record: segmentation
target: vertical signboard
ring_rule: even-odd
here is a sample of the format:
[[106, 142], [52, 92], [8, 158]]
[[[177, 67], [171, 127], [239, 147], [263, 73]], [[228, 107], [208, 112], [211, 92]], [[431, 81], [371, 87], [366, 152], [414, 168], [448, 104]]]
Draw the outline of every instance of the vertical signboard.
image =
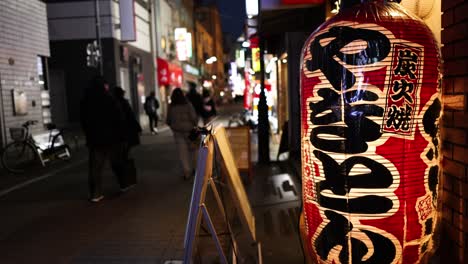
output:
[[307, 236], [306, 247], [317, 263], [418, 263], [435, 248], [434, 233], [438, 224], [437, 205], [439, 182], [439, 138], [438, 126], [441, 110], [439, 78], [439, 53], [437, 44], [431, 32], [422, 21], [402, 10], [398, 4], [384, 1], [364, 1], [359, 5], [345, 9], [318, 28], [309, 38], [304, 46], [301, 74], [301, 98], [303, 197]]
[[192, 33], [188, 32], [186, 34], [186, 46], [187, 56], [188, 58], [192, 58], [193, 56]]
[[135, 10], [135, 6], [134, 0], [119, 0], [120, 20], [121, 41], [136, 41], [136, 33]]
[[187, 29], [185, 28], [176, 28], [174, 32], [175, 39], [176, 43], [176, 49], [177, 57], [179, 61], [186, 61], [187, 59], [187, 43], [186, 39], [187, 35]]

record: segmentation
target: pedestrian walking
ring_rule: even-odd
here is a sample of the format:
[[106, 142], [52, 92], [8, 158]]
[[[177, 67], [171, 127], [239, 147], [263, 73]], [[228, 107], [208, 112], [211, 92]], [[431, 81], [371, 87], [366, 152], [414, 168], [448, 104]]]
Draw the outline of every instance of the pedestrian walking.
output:
[[203, 111], [203, 103], [201, 94], [198, 93], [196, 89], [196, 84], [191, 82], [189, 84], [189, 91], [187, 95], [187, 98], [192, 105], [197, 114], [199, 118], [201, 118]]
[[215, 104], [213, 99], [212, 99], [210, 91], [208, 89], [204, 89], [203, 91], [202, 98], [203, 107], [202, 112], [202, 117], [205, 125], [209, 123], [217, 114]]
[[119, 105], [122, 110], [124, 117], [125, 128], [124, 131], [124, 158], [127, 159], [129, 158], [129, 153], [131, 148], [140, 144], [140, 133], [142, 132], [142, 128], [136, 118], [134, 111], [133, 111], [129, 102], [124, 96], [126, 92], [122, 88], [118, 86], [114, 88], [114, 95]]
[[142, 132], [142, 128], [137, 120], [135, 115], [128, 100], [124, 96], [126, 92], [122, 88], [118, 86], [114, 88], [114, 95], [123, 113], [124, 119], [124, 140], [122, 148], [122, 153], [123, 179], [121, 191], [124, 192], [133, 187], [137, 182], [137, 176], [135, 162], [133, 158], [131, 158], [130, 153], [131, 148], [140, 144], [140, 133]]
[[123, 111], [118, 104], [109, 91], [109, 86], [101, 76], [94, 78], [89, 87], [85, 90], [85, 94], [81, 104], [80, 112], [81, 124], [86, 138], [86, 142], [89, 152], [89, 158], [88, 162], [89, 166], [88, 178], [90, 197], [91, 202], [98, 202], [103, 199], [102, 184], [102, 173], [105, 162], [110, 161], [112, 170], [115, 175], [120, 186], [123, 187], [123, 173], [124, 169], [122, 165], [122, 144], [125, 138], [124, 131], [125, 124]]
[[157, 110], [159, 107], [159, 103], [156, 97], [155, 96], [155, 92], [150, 92], [150, 94], [146, 97], [144, 105], [144, 109], [149, 119], [149, 125], [150, 133], [153, 134], [157, 134], [158, 132], [157, 125], [158, 127], [158, 117]]
[[196, 113], [192, 105], [188, 101], [179, 87], [173, 90], [171, 97], [171, 102], [168, 108], [167, 123], [172, 130], [183, 168], [184, 178], [186, 180], [190, 179], [193, 175], [194, 168], [193, 163], [193, 158], [195, 153], [195, 149], [189, 138], [190, 132], [196, 125], [197, 127], [198, 119]]

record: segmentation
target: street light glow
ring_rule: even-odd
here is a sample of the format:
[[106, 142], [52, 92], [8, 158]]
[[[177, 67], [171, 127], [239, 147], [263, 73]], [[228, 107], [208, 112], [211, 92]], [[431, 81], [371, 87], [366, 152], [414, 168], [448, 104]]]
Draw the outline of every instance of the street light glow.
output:
[[254, 17], [252, 16], [257, 16], [259, 12], [259, 8], [258, 1], [247, 0], [245, 1], [246, 7], [246, 13], [249, 18]]
[[211, 64], [217, 61], [217, 60], [216, 56], [213, 56], [209, 58], [205, 61], [207, 64]]

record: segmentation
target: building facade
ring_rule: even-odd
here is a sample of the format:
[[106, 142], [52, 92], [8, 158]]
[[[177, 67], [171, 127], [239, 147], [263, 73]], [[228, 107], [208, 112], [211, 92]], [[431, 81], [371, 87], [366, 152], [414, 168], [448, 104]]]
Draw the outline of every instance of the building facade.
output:
[[206, 61], [207, 59], [215, 54], [214, 45], [214, 40], [210, 33], [206, 29], [198, 20], [195, 22], [197, 43], [196, 48], [196, 56], [198, 63], [200, 67], [203, 80], [201, 81], [206, 81], [204, 86], [211, 85], [211, 76], [216, 73], [216, 64], [207, 64]]
[[[220, 16], [218, 8], [214, 5], [210, 4], [205, 6], [198, 6], [195, 11], [198, 22], [203, 26], [206, 31], [211, 37], [213, 40], [213, 46], [212, 50], [208, 53], [204, 54], [204, 60], [199, 62], [208, 70], [206, 72], [211, 74], [205, 74], [204, 80], [212, 82], [214, 91], [218, 93], [225, 88], [223, 87], [226, 85], [224, 69], [224, 64], [223, 33], [222, 33]], [[202, 63], [206, 62], [206, 58], [207, 59], [214, 56], [217, 60], [212, 63], [207, 65]]]
[[198, 83], [198, 70], [195, 66], [196, 59], [194, 54], [195, 34], [193, 15], [193, 0], [176, 1], [156, 0], [154, 2], [155, 10], [154, 14], [155, 28], [155, 49], [157, 80], [158, 91], [160, 95], [161, 103], [161, 110], [160, 115], [162, 119], [165, 119], [170, 98], [173, 89], [177, 87], [187, 90], [188, 82]]
[[[49, 65], [50, 69], [51, 99], [53, 105], [57, 106], [53, 112], [53, 118], [55, 123], [76, 123], [79, 119], [79, 102], [88, 83], [99, 71], [99, 67], [87, 66], [89, 48], [96, 39], [99, 32], [102, 50], [103, 74], [111, 86], [119, 85], [126, 91], [126, 95], [144, 127], [148, 123], [143, 110], [143, 105], [146, 95], [150, 92], [155, 90], [155, 72], [153, 52], [152, 31], [151, 1], [147, 0], [126, 1], [108, 0], [100, 0], [97, 8], [94, 0], [71, 1], [47, 0], [47, 4], [50, 44], [52, 54]], [[134, 29], [130, 37], [122, 33], [122, 29]], [[132, 11], [125, 14], [126, 20], [120, 18], [123, 14], [121, 8]], [[96, 17], [99, 17], [100, 26], [96, 27]], [[123, 3], [130, 3], [130, 8]]]
[[44, 129], [44, 124], [50, 123], [50, 109], [47, 72], [47, 60], [50, 55], [46, 9], [46, 4], [38, 0], [1, 0], [0, 5], [0, 128], [0, 147], [10, 141], [9, 128], [18, 127], [27, 120], [35, 120], [39, 121], [38, 125], [32, 127], [33, 132], [38, 132]]

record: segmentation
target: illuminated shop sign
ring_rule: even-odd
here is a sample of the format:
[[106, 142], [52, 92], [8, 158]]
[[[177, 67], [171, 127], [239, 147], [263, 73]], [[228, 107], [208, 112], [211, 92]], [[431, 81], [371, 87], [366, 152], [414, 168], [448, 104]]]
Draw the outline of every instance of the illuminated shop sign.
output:
[[244, 68], [245, 66], [245, 51], [242, 49], [238, 50], [236, 50], [236, 63], [239, 68]]
[[200, 71], [195, 67], [189, 64], [185, 64], [184, 67], [184, 71], [193, 75], [198, 76], [200, 75]]
[[257, 48], [252, 48], [252, 68], [254, 72], [260, 72], [260, 67], [261, 69], [260, 62], [261, 57], [260, 54], [260, 50], [257, 46]]
[[174, 34], [176, 45], [176, 49], [177, 57], [179, 61], [186, 61], [189, 60], [187, 59], [192, 57], [192, 39], [191, 33], [187, 32], [187, 28], [176, 28], [174, 32]]
[[253, 17], [251, 16], [257, 16], [259, 12], [258, 1], [256, 0], [245, 0], [246, 8], [246, 12], [247, 16]]

